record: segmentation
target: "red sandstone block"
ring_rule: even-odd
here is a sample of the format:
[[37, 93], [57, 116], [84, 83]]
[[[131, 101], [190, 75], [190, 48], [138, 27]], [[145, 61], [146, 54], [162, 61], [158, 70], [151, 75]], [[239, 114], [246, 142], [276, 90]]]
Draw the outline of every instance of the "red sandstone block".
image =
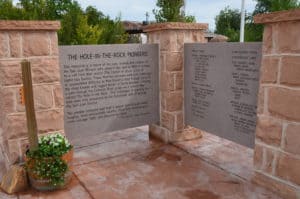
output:
[[254, 16], [254, 23], [261, 24], [276, 23], [280, 22], [295, 21], [299, 21], [300, 17], [300, 10], [298, 9], [291, 9], [293, 10], [288, 10], [275, 12], [260, 14]]
[[193, 42], [203, 42], [204, 44], [204, 36], [203, 31], [192, 30], [191, 32], [192, 36], [191, 34]]
[[273, 162], [275, 155], [275, 151], [272, 151], [274, 150], [262, 146], [258, 144], [255, 145], [254, 154], [254, 165], [256, 170], [260, 170], [270, 174], [272, 174], [273, 166]]
[[280, 23], [276, 24], [278, 33], [277, 34], [277, 39], [278, 43], [276, 44], [278, 49], [278, 52], [283, 53], [300, 53], [300, 36], [299, 38], [300, 30], [300, 21], [287, 21], [289, 22]]
[[178, 91], [174, 92], [171, 92], [166, 94], [165, 97], [165, 102], [163, 108], [164, 110], [172, 112], [173, 111], [181, 111], [182, 109], [183, 104], [183, 100], [182, 91]]
[[0, 80], [4, 86], [18, 85], [22, 84], [22, 78], [21, 65], [19, 61], [0, 61], [0, 70], [1, 80]]
[[269, 98], [269, 103], [268, 107], [269, 111], [273, 116], [284, 119], [295, 121], [300, 121], [300, 91], [298, 90], [294, 90], [283, 88], [270, 88], [269, 91], [269, 95], [268, 100]]
[[265, 152], [265, 157], [263, 165], [262, 170], [270, 174], [272, 174], [273, 168], [273, 161], [275, 157], [275, 151], [271, 150], [273, 149], [266, 148], [265, 149], [264, 154]]
[[162, 91], [169, 91], [182, 90], [183, 86], [183, 73], [181, 72], [171, 72], [173, 73], [167, 72], [162, 72], [160, 76], [160, 87]]
[[162, 72], [160, 76], [160, 87], [162, 91], [174, 91], [175, 89], [175, 82], [174, 75], [172, 73], [168, 72]]
[[49, 32], [49, 35], [51, 44], [50, 49], [51, 47], [51, 53], [49, 53], [53, 56], [54, 55], [58, 55], [58, 40], [57, 33], [55, 32]]
[[9, 49], [8, 38], [6, 34], [4, 33], [0, 33], [0, 58], [10, 57], [9, 56]]
[[[53, 101], [52, 90], [52, 86], [50, 85], [37, 85], [33, 86], [34, 101], [35, 109], [37, 111], [42, 110], [49, 109], [53, 107]], [[20, 112], [24, 112], [25, 110], [25, 106], [20, 103], [20, 96], [18, 93], [17, 98], [17, 111]]]
[[63, 109], [56, 109], [54, 110], [44, 111], [38, 112], [36, 113], [38, 130], [39, 130], [39, 133], [44, 133], [52, 131], [62, 130], [64, 126], [63, 125]]
[[21, 47], [21, 33], [19, 32], [10, 32], [9, 35], [10, 54], [11, 57], [15, 57], [17, 58], [22, 56]]
[[41, 83], [46, 83], [59, 82], [60, 78], [59, 65], [58, 58], [48, 58], [38, 59], [34, 58], [36, 59], [30, 59], [30, 60], [32, 67], [32, 74], [33, 82], [34, 84]]
[[0, 89], [0, 127], [1, 129], [4, 125], [5, 119], [7, 114], [12, 113], [16, 111], [15, 102], [15, 90], [12, 88], [2, 88], [4, 89]]
[[178, 30], [177, 33], [177, 40], [176, 38], [177, 44], [177, 49], [179, 52], [183, 52], [184, 44], [185, 42], [184, 41], [185, 31], [183, 30]]
[[37, 30], [50, 30], [55, 31], [60, 29], [60, 22], [58, 21], [36, 21], [10, 20], [1, 20], [0, 23], [0, 30], [19, 30], [17, 31], [26, 30], [32, 30], [30, 31]]
[[279, 58], [277, 57], [264, 57], [262, 61], [261, 72], [261, 74], [260, 79], [262, 83], [276, 83], [277, 79], [279, 64]]
[[159, 67], [160, 72], [166, 72], [166, 63], [165, 65], [166, 61], [166, 53], [161, 52], [160, 54], [160, 58], [159, 63], [160, 64]]
[[254, 150], [254, 166], [256, 170], [260, 170], [262, 169], [263, 155], [263, 147], [261, 146], [262, 145], [256, 144]]
[[25, 113], [21, 113], [21, 114], [12, 115], [8, 115], [4, 123], [4, 134], [7, 139], [16, 139], [24, 137], [27, 135], [27, 126]]
[[177, 41], [177, 36], [175, 31], [168, 30], [164, 30], [160, 32], [160, 50], [163, 51], [177, 51], [177, 44], [176, 39]]
[[161, 125], [166, 128], [172, 132], [174, 132], [175, 128], [175, 118], [176, 120], [175, 114], [173, 114], [166, 112], [162, 111], [161, 116]]
[[260, 86], [259, 88], [257, 102], [257, 112], [258, 114], [262, 114], [264, 111], [264, 92], [265, 90], [263, 86]]
[[300, 166], [300, 159], [295, 157], [289, 156], [291, 155], [281, 153], [279, 156], [276, 169], [276, 175], [281, 178], [285, 180], [289, 181], [298, 185], [299, 187], [300, 183], [300, 174], [299, 170]]
[[263, 41], [263, 46], [262, 51], [264, 55], [269, 54], [270, 54], [274, 51], [273, 47], [274, 49], [273, 42], [273, 25], [271, 24], [267, 24], [264, 26]]
[[292, 86], [300, 86], [300, 57], [291, 56], [287, 56], [282, 58], [282, 63], [280, 79], [280, 83], [285, 85]]
[[53, 105], [53, 99], [52, 90], [52, 86], [48, 85], [37, 85], [39, 86], [34, 86], [33, 90], [34, 94], [34, 99], [36, 112], [37, 111], [51, 108]]
[[175, 90], [179, 90], [183, 89], [183, 72], [177, 72], [173, 75], [175, 75]]
[[44, 32], [38, 31], [40, 32], [24, 32], [23, 37], [23, 54], [25, 57], [34, 56], [45, 56], [50, 55], [50, 40], [46, 31]]
[[173, 52], [169, 53], [167, 53], [166, 56], [166, 67], [167, 71], [181, 71], [183, 67], [183, 60], [182, 53], [176, 52], [171, 53]]
[[53, 91], [54, 97], [55, 107], [60, 108], [62, 108], [64, 105], [63, 93], [61, 85], [56, 85], [53, 87]]
[[1, 111], [2, 113], [7, 114], [13, 113], [16, 112], [16, 105], [15, 107], [16, 101], [16, 97], [15, 97], [17, 93], [15, 88], [3, 88], [1, 93], [2, 95], [1, 100], [3, 105], [3, 109]]
[[285, 142], [285, 146], [284, 150], [290, 153], [291, 153], [295, 154], [300, 155], [300, 142], [299, 144], [300, 138], [300, 124], [291, 124], [287, 126], [286, 131]]
[[282, 124], [269, 118], [260, 116], [260, 117], [257, 118], [256, 137], [263, 142], [267, 144], [276, 146], [280, 146], [282, 134]]
[[183, 114], [184, 113], [180, 112], [176, 114], [176, 128], [175, 126], [176, 131], [180, 131], [184, 129], [184, 123]]
[[298, 190], [295, 188], [289, 185], [277, 180], [258, 172], [255, 172], [255, 174], [253, 178], [252, 179], [253, 182], [269, 189], [286, 199], [298, 199], [297, 194], [298, 196]]

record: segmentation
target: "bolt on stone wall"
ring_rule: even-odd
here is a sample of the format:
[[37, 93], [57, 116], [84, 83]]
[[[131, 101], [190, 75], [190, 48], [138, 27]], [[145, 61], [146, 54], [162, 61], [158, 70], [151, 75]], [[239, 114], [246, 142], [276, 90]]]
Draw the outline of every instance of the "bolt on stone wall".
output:
[[20, 161], [27, 144], [27, 129], [25, 111], [25, 107], [20, 104], [20, 99], [19, 90], [22, 86], [21, 67], [20, 63], [23, 59], [27, 59], [31, 62], [35, 105], [38, 129], [40, 134], [55, 131], [63, 130], [63, 100], [60, 82], [60, 78], [58, 58], [58, 41], [56, 32], [60, 27], [60, 23], [56, 21], [0, 21], [0, 114], [0, 139], [1, 147], [4, 152], [7, 166]]
[[263, 57], [261, 71], [258, 111], [258, 118], [256, 134], [256, 142], [254, 158], [254, 163], [256, 171], [254, 181], [273, 190], [288, 199], [300, 199], [300, 36], [300, 9], [296, 10], [259, 15], [255, 17], [255, 22], [265, 24], [263, 39]]
[[160, 43], [160, 67], [159, 71], [160, 79], [160, 123], [156, 124], [150, 125], [150, 135], [157, 137], [165, 142], [170, 142], [201, 137], [202, 133], [198, 130], [193, 128], [186, 128], [184, 123], [183, 106], [183, 98], [184, 94], [183, 89], [183, 69], [184, 43], [190, 43], [197, 42], [206, 43], [207, 41], [204, 36], [204, 31], [208, 29], [208, 24], [176, 23], [163, 23], [159, 24], [152, 24], [143, 29], [147, 33], [148, 39], [148, 43]]

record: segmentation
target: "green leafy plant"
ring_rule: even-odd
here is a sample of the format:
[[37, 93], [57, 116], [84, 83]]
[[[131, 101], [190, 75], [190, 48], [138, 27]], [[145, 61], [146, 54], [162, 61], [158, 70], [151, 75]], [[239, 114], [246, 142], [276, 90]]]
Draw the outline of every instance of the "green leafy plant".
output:
[[73, 147], [63, 135], [56, 133], [57, 134], [52, 134], [40, 137], [38, 143], [38, 148], [32, 151], [28, 151], [26, 155], [27, 156], [26, 167], [30, 175], [37, 179], [45, 180], [49, 180], [53, 186], [59, 186], [64, 184], [64, 178], [67, 171], [69, 170], [67, 162], [62, 159], [62, 156], [72, 149]]

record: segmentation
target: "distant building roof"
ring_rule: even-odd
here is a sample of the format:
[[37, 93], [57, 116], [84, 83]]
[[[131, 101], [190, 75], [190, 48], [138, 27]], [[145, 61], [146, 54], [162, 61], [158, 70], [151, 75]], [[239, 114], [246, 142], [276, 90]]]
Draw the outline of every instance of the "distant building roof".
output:
[[143, 27], [142, 29], [143, 23], [135, 21], [122, 21], [122, 23], [126, 32], [130, 34], [134, 34], [143, 33]]
[[205, 32], [205, 39], [206, 37], [208, 41], [211, 42], [224, 42], [228, 41], [228, 37], [227, 37], [223, 35], [217, 34], [210, 32]]

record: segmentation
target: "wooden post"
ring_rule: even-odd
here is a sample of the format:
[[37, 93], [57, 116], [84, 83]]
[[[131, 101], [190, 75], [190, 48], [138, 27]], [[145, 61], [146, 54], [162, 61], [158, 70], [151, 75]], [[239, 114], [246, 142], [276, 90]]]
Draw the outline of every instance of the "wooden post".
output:
[[24, 89], [24, 93], [25, 105], [27, 122], [28, 134], [30, 151], [37, 149], [38, 145], [38, 135], [36, 119], [34, 105], [33, 93], [32, 82], [31, 69], [30, 62], [26, 60], [21, 61], [22, 71], [22, 77]]

